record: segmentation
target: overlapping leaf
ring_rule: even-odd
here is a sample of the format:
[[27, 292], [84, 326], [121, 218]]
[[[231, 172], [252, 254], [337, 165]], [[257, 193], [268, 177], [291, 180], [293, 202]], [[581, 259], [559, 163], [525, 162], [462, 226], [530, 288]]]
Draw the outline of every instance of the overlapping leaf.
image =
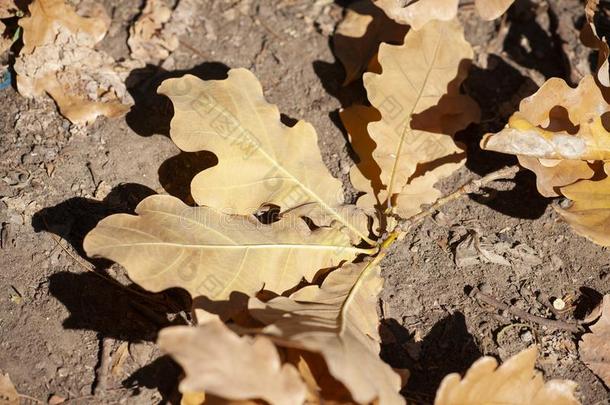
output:
[[197, 175], [192, 181], [192, 196], [198, 204], [241, 214], [251, 214], [257, 212], [262, 205], [271, 204], [278, 206], [284, 211], [307, 208], [308, 214], [317, 225], [337, 224], [360, 238], [367, 239], [366, 216], [344, 205], [342, 183], [331, 175], [321, 159], [316, 132], [310, 124], [300, 120], [291, 128], [281, 123], [278, 108], [266, 102], [260, 83], [252, 73], [244, 69], [232, 69], [225, 80], [203, 81], [191, 75], [165, 81], [158, 91], [168, 96], [174, 104], [175, 114], [171, 126], [171, 137], [180, 149], [187, 151], [210, 150], [218, 156], [219, 164]]
[[149, 291], [159, 291], [173, 287], [185, 288], [193, 297], [204, 296], [217, 300], [227, 299], [232, 291], [238, 291], [251, 295], [264, 288], [279, 293], [296, 286], [303, 277], [310, 281], [320, 269], [338, 265], [343, 260], [351, 260], [358, 254], [372, 252], [351, 246], [349, 238], [340, 231], [330, 228], [320, 228], [311, 232], [302, 219], [289, 217], [270, 225], [264, 225], [251, 216], [231, 216], [207, 207], [188, 207], [178, 199], [170, 196], [151, 196], [140, 203], [136, 209], [136, 215], [120, 214], [105, 218], [85, 237], [84, 248], [89, 256], [104, 257], [119, 263], [126, 268], [131, 279]]
[[124, 83], [128, 71], [103, 52], [93, 48], [105, 35], [111, 21], [101, 6], [97, 5], [90, 11], [91, 17], [82, 17], [63, 0], [34, 0], [29, 6], [30, 15], [19, 20], [19, 24], [23, 29], [23, 48], [15, 62], [14, 67], [17, 74], [17, 84], [19, 92], [26, 97], [39, 97], [48, 93], [54, 98], [64, 116], [78, 124], [90, 122], [99, 115], [114, 117], [124, 114], [129, 108], [127, 105], [131, 100]]
[[[421, 0], [409, 2], [402, 0], [376, 0], [376, 3], [387, 13], [389, 17], [400, 23], [410, 25], [413, 29], [418, 30], [431, 21], [448, 21], [456, 17], [459, 3], [459, 0]], [[479, 15], [485, 20], [492, 20], [502, 15], [510, 6], [515, 0], [475, 0], [475, 6]]]
[[[428, 194], [408, 189], [415, 176], [424, 175], [434, 169], [439, 169], [429, 176], [435, 179], [455, 169], [463, 159], [463, 151], [453, 140], [451, 135], [479, 118], [478, 106], [469, 98], [459, 94], [459, 87], [466, 74], [469, 58], [473, 55], [470, 46], [464, 39], [461, 27], [456, 21], [443, 23], [439, 22], [428, 23], [422, 30], [409, 32], [402, 46], [381, 45], [378, 58], [382, 69], [382, 74], [365, 73], [364, 81], [371, 104], [378, 111], [365, 107], [354, 107], [354, 111], [347, 110], [342, 113], [342, 118], [353, 139], [365, 139], [364, 124], [373, 142], [355, 141], [355, 149], [361, 159], [358, 169], [352, 170], [351, 179], [356, 188], [366, 193], [357, 203], [362, 207], [385, 203], [388, 198], [400, 200], [405, 213], [417, 210], [422, 203], [428, 202], [432, 198], [429, 194], [424, 200], [415, 200], [414, 196]], [[428, 184], [433, 191], [431, 179], [421, 179], [415, 187]], [[424, 163], [429, 170], [417, 170]], [[405, 198], [395, 198], [404, 192]], [[446, 163], [452, 166], [440, 169]]]
[[596, 29], [594, 19], [598, 9], [599, 0], [587, 0], [585, 7], [585, 13], [586, 23], [584, 24], [580, 34], [580, 38], [584, 45], [594, 49], [597, 49], [598, 53], [597, 70], [596, 77], [599, 83], [606, 87], [610, 87], [610, 66], [607, 59], [610, 57], [610, 47], [608, 44], [606, 39], [599, 36]]
[[559, 78], [553, 78], [544, 83], [534, 95], [522, 100], [519, 110], [509, 120], [507, 127], [498, 133], [486, 135], [481, 143], [483, 148], [500, 152], [546, 159], [591, 160], [603, 160], [610, 159], [610, 132], [605, 128], [608, 124], [604, 114], [610, 112], [610, 106], [604, 99], [593, 77], [589, 75], [583, 78], [576, 89], [572, 88]]
[[[583, 180], [560, 189], [561, 194], [572, 200], [571, 207], [563, 209], [559, 207], [554, 207], [578, 234], [586, 237], [596, 243], [605, 246], [610, 246], [610, 176], [600, 180]], [[606, 175], [610, 175], [610, 162], [605, 165]]]
[[541, 195], [548, 197], [555, 197], [560, 195], [557, 191], [560, 187], [572, 184], [582, 179], [588, 179], [594, 176], [594, 171], [591, 166], [587, 161], [575, 160], [554, 160], [540, 159], [519, 154], [518, 159], [520, 164], [536, 174], [536, 180], [537, 188]]
[[369, 62], [377, 52], [380, 43], [401, 43], [409, 27], [397, 23], [387, 17], [385, 13], [370, 0], [359, 0], [348, 7], [345, 17], [338, 25], [333, 37], [333, 45], [334, 53], [344, 66], [346, 73], [344, 85], [358, 79], [366, 69]]
[[276, 348], [269, 338], [263, 336], [251, 337], [240, 337], [223, 324], [220, 320], [212, 320], [196, 327], [178, 326], [163, 329], [159, 334], [158, 343], [161, 349], [168, 353], [182, 366], [186, 375], [180, 384], [180, 390], [185, 393], [194, 392], [203, 392], [229, 400], [262, 399], [273, 405], [288, 405], [303, 404], [306, 394], [306, 388], [296, 368], [289, 364], [282, 364]]
[[601, 305], [601, 317], [590, 328], [592, 332], [583, 335], [579, 350], [581, 358], [586, 365], [603, 381], [606, 386], [610, 386], [610, 294], [606, 294], [603, 298]]
[[252, 316], [268, 325], [262, 331], [272, 337], [278, 344], [318, 353], [324, 357], [330, 374], [344, 385], [351, 393], [354, 401], [361, 404], [367, 404], [377, 400], [380, 405], [404, 403], [404, 399], [398, 394], [401, 385], [399, 376], [378, 357], [379, 349], [378, 321], [375, 305], [382, 283], [378, 268], [368, 263], [346, 265], [329, 274], [321, 287], [311, 286], [301, 289], [289, 297], [279, 297], [265, 303], [255, 299], [251, 300], [249, 306]]
[[580, 405], [579, 401], [575, 398], [574, 393], [577, 384], [568, 380], [551, 380], [545, 383], [541, 373], [535, 370], [537, 351], [535, 347], [531, 347], [512, 357], [498, 367], [497, 361], [492, 357], [482, 357], [473, 364], [462, 379], [458, 373], [450, 374], [444, 378], [438, 390], [434, 405], [482, 405], [486, 404], [559, 405]]

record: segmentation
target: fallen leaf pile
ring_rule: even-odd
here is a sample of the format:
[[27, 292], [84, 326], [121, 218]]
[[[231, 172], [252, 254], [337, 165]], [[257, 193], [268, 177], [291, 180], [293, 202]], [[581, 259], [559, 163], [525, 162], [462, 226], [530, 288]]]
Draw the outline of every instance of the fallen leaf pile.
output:
[[100, 5], [93, 7], [88, 18], [77, 14], [73, 7], [60, 0], [34, 0], [29, 6], [29, 15], [20, 19], [19, 24], [23, 30], [23, 47], [14, 65], [19, 93], [26, 97], [39, 97], [49, 94], [57, 103], [62, 114], [75, 124], [91, 123], [99, 114], [111, 117], [119, 116], [128, 111], [131, 100], [124, 83], [129, 70], [120, 66], [108, 54], [95, 49], [95, 45], [104, 38], [110, 24], [110, 20], [105, 11]]
[[564, 196], [573, 201], [569, 208], [555, 207], [576, 232], [601, 245], [610, 246], [610, 188], [603, 162], [610, 159], [610, 133], [606, 128], [605, 116], [610, 108], [593, 76], [589, 75], [584, 77], [574, 90], [561, 79], [551, 78], [533, 95], [523, 100], [518, 111], [510, 119], [506, 128], [496, 134], [487, 134], [480, 144], [485, 149], [517, 155], [521, 164], [536, 173], [538, 190], [545, 197]]
[[[174, 106], [170, 138], [183, 152], [214, 152], [219, 163], [195, 175], [190, 188], [195, 207], [169, 195], [151, 195], [138, 205], [134, 214], [114, 214], [100, 221], [84, 240], [86, 255], [111, 259], [124, 267], [132, 280], [146, 290], [157, 292], [176, 287], [186, 290], [193, 299], [194, 326], [169, 327], [159, 332], [158, 345], [181, 365], [185, 373], [180, 386], [183, 404], [219, 403], [320, 404], [405, 404], [400, 391], [408, 371], [396, 372], [379, 357], [381, 342], [376, 304], [383, 285], [380, 263], [393, 243], [405, 235], [401, 227], [443, 196], [435, 186], [465, 164], [465, 149], [453, 139], [457, 133], [480, 119], [479, 107], [462, 89], [474, 54], [456, 17], [458, 0], [421, 0], [407, 3], [399, 0], [361, 0], [351, 5], [334, 38], [337, 55], [346, 68], [346, 83], [363, 83], [368, 103], [346, 107], [340, 115], [359, 160], [349, 174], [353, 186], [360, 194], [354, 204], [345, 200], [343, 183], [332, 175], [323, 161], [315, 128], [304, 120], [290, 126], [282, 123], [279, 108], [266, 101], [261, 84], [249, 69], [231, 69], [224, 80], [203, 80], [191, 75], [165, 80], [158, 89]], [[120, 63], [98, 48], [112, 22], [101, 5], [76, 9], [64, 0], [33, 0], [20, 20], [23, 47], [15, 57], [16, 84], [21, 95], [28, 97], [52, 96], [62, 114], [75, 124], [89, 124], [99, 116], [116, 117], [127, 112], [132, 101], [124, 83], [130, 71], [147, 63], [162, 65], [179, 48], [180, 38], [194, 21], [197, 1], [147, 0], [130, 28], [127, 42], [132, 58]], [[574, 202], [569, 208], [556, 208], [575, 230], [599, 243], [610, 245], [610, 162], [609, 107], [598, 84], [608, 80], [605, 75], [587, 76], [575, 90], [559, 79], [551, 79], [521, 105], [504, 130], [483, 140], [484, 148], [519, 155], [520, 162], [538, 175], [538, 189], [546, 196], [566, 196]], [[534, 368], [538, 352], [532, 347], [499, 366], [493, 358], [483, 357], [463, 377], [453, 374], [443, 380], [434, 403], [438, 405], [499, 403], [576, 405], [573, 381], [546, 381]], [[490, 243], [471, 231], [454, 241], [457, 265], [494, 262], [506, 266], [539, 264], [539, 259], [528, 245], [512, 246]], [[608, 339], [607, 301], [600, 319], [583, 338], [581, 352], [593, 371], [608, 381], [607, 354], [595, 352]], [[495, 19], [507, 10], [513, 0], [475, 0], [475, 7], [483, 20]], [[19, 397], [8, 377], [0, 374], [0, 403], [15, 404]], [[607, 54], [607, 44], [597, 36], [591, 15], [594, 5], [587, 4], [590, 45]], [[17, 12], [13, 1], [0, 0], [0, 16]], [[240, 307], [233, 300], [247, 295], [247, 304]]]
[[[128, 44], [131, 50], [131, 58], [119, 62], [98, 47], [108, 31], [111, 21], [102, 5], [90, 2], [76, 9], [64, 0], [34, 0], [29, 3], [26, 14], [19, 19], [18, 23], [22, 33], [23, 47], [16, 56], [13, 67], [17, 75], [16, 82], [19, 93], [27, 98], [39, 98], [48, 95], [55, 101], [62, 115], [75, 124], [84, 125], [93, 122], [98, 116], [117, 117], [124, 115], [134, 102], [125, 85], [126, 79], [132, 70], [143, 67], [147, 63], [160, 63], [178, 48], [180, 35], [187, 31], [194, 19], [192, 15], [195, 5], [193, 0], [183, 0], [171, 7], [159, 0], [148, 0], [140, 16], [130, 29]], [[0, 5], [0, 19], [16, 15], [18, 9], [12, 0], [4, 0]], [[4, 35], [0, 40], [0, 53], [6, 51], [14, 42]], [[6, 29], [0, 21], [0, 33]]]
[[[109, 258], [123, 265], [132, 280], [152, 292], [180, 286], [192, 295], [198, 326], [169, 328], [160, 333], [159, 345], [183, 366], [186, 375], [180, 387], [186, 399], [196, 403], [207, 397], [229, 400], [261, 400], [274, 404], [337, 402], [367, 404], [402, 404], [401, 377], [379, 358], [380, 342], [376, 305], [382, 285], [379, 264], [395, 237], [379, 240], [376, 231], [393, 232], [396, 221], [390, 221], [384, 205], [390, 206], [393, 214], [407, 219], [421, 211], [421, 204], [433, 202], [441, 195], [433, 187], [436, 180], [453, 172], [463, 161], [464, 154], [451, 135], [478, 118], [478, 109], [472, 100], [458, 92], [472, 54], [457, 22], [433, 22], [420, 31], [408, 32], [402, 46], [382, 45], [379, 55], [380, 73], [367, 73], [364, 81], [373, 106], [355, 106], [354, 121], [345, 120], [359, 154], [364, 151], [360, 177], [353, 173], [354, 185], [367, 193], [354, 206], [344, 202], [341, 183], [329, 173], [321, 158], [316, 131], [303, 120], [290, 127], [281, 123], [279, 109], [265, 100], [260, 82], [246, 69], [230, 69], [227, 79], [205, 81], [189, 75], [164, 81], [158, 90], [172, 101], [175, 113], [171, 125], [171, 138], [184, 152], [213, 151], [218, 158], [218, 164], [194, 176], [190, 191], [198, 207], [190, 207], [172, 196], [150, 196], [139, 204], [134, 215], [120, 214], [103, 219], [85, 238], [84, 247], [89, 256]], [[250, 296], [247, 308], [226, 310], [219, 306], [200, 306], [201, 299], [230, 304], [235, 292]], [[417, 61], [408, 72], [400, 69], [406, 60]], [[405, 83], [403, 88], [391, 89], [395, 82]], [[214, 308], [220, 319], [205, 311]], [[272, 221], [262, 220], [272, 210]]]
[[586, 22], [580, 35], [584, 44], [599, 50], [599, 60], [596, 74], [584, 76], [576, 88], [572, 88], [563, 79], [553, 78], [546, 81], [536, 93], [522, 101], [518, 111], [511, 116], [506, 127], [496, 134], [487, 134], [480, 143], [483, 149], [517, 155], [521, 165], [535, 173], [539, 192], [546, 197], [563, 196], [572, 201], [568, 208], [556, 205], [556, 209], [566, 222], [579, 234], [603, 246], [610, 246], [610, 183], [608, 179], [610, 155], [610, 105], [608, 101], [608, 61], [609, 49], [605, 39], [597, 35], [594, 23], [598, 2], [591, 0], [586, 3], [585, 12]]

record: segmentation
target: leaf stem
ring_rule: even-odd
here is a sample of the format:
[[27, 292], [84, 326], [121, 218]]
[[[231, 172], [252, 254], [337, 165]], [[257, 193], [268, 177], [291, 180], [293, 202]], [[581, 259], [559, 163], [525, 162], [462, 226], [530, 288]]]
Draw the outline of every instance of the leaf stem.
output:
[[381, 243], [379, 256], [382, 256], [382, 252], [387, 251], [392, 244], [410, 231], [413, 226], [437, 211], [443, 206], [464, 196], [470, 194], [477, 192], [482, 188], [491, 183], [498, 180], [511, 179], [522, 169], [519, 165], [513, 165], [501, 169], [488, 174], [481, 178], [473, 180], [465, 184], [453, 192], [439, 199], [433, 204], [426, 209], [415, 215], [409, 218], [400, 220], [392, 232], [387, 235]]

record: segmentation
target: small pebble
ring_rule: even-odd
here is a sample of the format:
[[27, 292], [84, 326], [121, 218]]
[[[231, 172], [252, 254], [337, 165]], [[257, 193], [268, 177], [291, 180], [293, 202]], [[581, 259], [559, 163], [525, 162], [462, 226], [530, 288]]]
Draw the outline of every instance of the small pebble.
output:
[[531, 332], [531, 331], [528, 330], [523, 332], [520, 335], [521, 340], [526, 343], [529, 343], [533, 341], [533, 336]]
[[560, 298], [558, 298], [553, 301], [553, 307], [557, 310], [561, 310], [565, 309], [566, 305], [566, 303]]

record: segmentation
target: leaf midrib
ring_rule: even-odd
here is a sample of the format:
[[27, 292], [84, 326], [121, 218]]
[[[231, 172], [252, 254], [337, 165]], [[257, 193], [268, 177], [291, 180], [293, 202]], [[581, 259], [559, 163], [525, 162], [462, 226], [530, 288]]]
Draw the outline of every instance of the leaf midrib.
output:
[[[440, 47], [441, 39], [444, 33], [444, 29], [438, 36], [435, 47], [432, 59], [429, 63], [427, 71], [414, 103], [408, 115], [409, 120], [411, 118], [421, 99], [425, 88], [426, 88], [431, 73], [434, 69], [434, 62], [438, 56], [438, 51]], [[393, 196], [394, 183], [403, 146], [407, 134], [411, 132], [410, 123], [406, 123], [404, 128], [397, 148], [396, 157], [394, 161], [388, 186], [388, 204], [391, 204], [392, 194]]]

